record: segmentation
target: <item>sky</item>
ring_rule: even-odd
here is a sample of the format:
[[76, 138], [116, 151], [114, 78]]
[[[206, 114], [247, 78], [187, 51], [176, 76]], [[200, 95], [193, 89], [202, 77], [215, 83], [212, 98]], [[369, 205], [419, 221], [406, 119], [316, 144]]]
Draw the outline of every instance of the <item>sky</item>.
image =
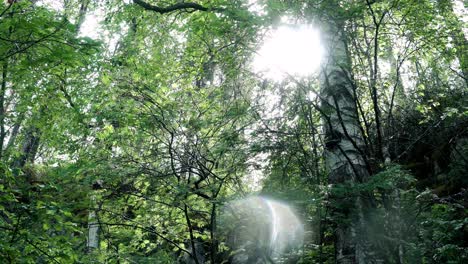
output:
[[253, 63], [253, 68], [255, 72], [263, 73], [264, 77], [278, 81], [282, 80], [289, 75], [302, 76], [307, 76], [311, 74], [316, 73], [319, 68], [323, 52], [323, 48], [321, 44], [319, 31], [311, 25], [303, 24], [286, 24], [280, 26], [269, 33], [265, 41], [256, 54]]

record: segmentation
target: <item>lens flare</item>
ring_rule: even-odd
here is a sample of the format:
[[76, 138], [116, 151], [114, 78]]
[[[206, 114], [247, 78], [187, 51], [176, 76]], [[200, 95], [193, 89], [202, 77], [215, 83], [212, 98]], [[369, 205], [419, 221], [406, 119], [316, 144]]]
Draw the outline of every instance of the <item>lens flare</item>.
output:
[[255, 196], [231, 202], [226, 207], [222, 215], [220, 222], [220, 227], [226, 232], [227, 238], [227, 246], [233, 251], [232, 263], [263, 263], [262, 259], [267, 263], [272, 260], [276, 261], [294, 257], [294, 253], [298, 252], [303, 244], [304, 234], [304, 229], [303, 225], [291, 207], [284, 203], [265, 197]]

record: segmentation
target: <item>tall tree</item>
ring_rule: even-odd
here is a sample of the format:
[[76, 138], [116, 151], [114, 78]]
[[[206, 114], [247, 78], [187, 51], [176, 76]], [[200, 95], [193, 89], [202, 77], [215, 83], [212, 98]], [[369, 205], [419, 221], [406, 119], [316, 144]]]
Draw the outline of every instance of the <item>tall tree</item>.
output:
[[[320, 95], [325, 141], [325, 161], [329, 174], [328, 178], [331, 185], [345, 185], [353, 186], [367, 181], [370, 174], [370, 166], [366, 158], [362, 130], [358, 115], [356, 91], [353, 83], [351, 59], [348, 51], [345, 25], [346, 21], [343, 17], [346, 11], [336, 1], [326, 6], [327, 10], [333, 10], [334, 13], [324, 17], [320, 24], [323, 34], [323, 43], [325, 50], [320, 82], [321, 88]], [[336, 259], [337, 263], [369, 263], [378, 262], [369, 234], [369, 224], [366, 216], [369, 209], [371, 196], [361, 195], [346, 197], [332, 194], [332, 202], [336, 219], [335, 244]]]

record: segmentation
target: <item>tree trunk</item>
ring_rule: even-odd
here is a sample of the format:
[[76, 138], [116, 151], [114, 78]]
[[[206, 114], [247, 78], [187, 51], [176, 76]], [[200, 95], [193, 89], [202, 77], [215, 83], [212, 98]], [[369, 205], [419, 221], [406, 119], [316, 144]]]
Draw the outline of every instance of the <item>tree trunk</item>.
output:
[[[366, 181], [369, 175], [363, 150], [364, 143], [360, 128], [354, 95], [354, 88], [351, 78], [351, 65], [346, 45], [346, 40], [343, 30], [343, 25], [328, 22], [322, 25], [324, 35], [323, 39], [324, 45], [327, 49], [321, 74], [321, 110], [323, 115], [325, 138], [325, 158], [326, 166], [329, 172], [329, 183], [333, 185], [342, 184], [354, 185]], [[333, 211], [336, 223], [335, 236], [336, 263], [378, 263], [379, 261], [374, 259], [370, 244], [369, 238], [366, 231], [367, 227], [365, 216], [368, 201], [360, 195], [342, 197], [332, 196], [333, 202], [339, 206]]]
[[8, 62], [5, 61], [2, 67], [2, 77], [0, 91], [0, 161], [3, 157], [3, 149], [5, 137], [5, 113], [6, 113], [4, 105], [5, 105], [5, 98], [7, 86], [7, 80]]
[[23, 144], [20, 156], [15, 159], [12, 163], [12, 167], [20, 170], [24, 167], [27, 162], [34, 163], [39, 148], [41, 135], [41, 131], [35, 125], [31, 125], [26, 131], [24, 137]]
[[88, 218], [88, 231], [87, 248], [88, 252], [91, 252], [99, 248], [99, 224], [96, 213], [95, 206], [96, 201], [94, 200], [96, 199], [94, 194], [92, 194], [91, 198], [91, 202], [92, 204], [89, 211]]

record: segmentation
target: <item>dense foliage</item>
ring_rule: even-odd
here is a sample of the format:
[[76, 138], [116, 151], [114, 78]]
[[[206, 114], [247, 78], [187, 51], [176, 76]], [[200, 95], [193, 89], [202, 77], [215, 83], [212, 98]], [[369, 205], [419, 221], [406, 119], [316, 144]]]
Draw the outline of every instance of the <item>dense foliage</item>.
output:
[[[351, 224], [355, 199], [364, 197], [369, 204], [366, 221], [375, 252], [384, 263], [468, 263], [468, 179], [468, 50], [465, 20], [455, 12], [456, 3], [450, 0], [326, 1], [239, 0], [183, 1], [58, 0], [50, 1], [17, 0], [0, 3], [0, 263], [336, 263], [336, 227]], [[329, 179], [330, 172], [324, 152], [340, 140], [326, 135], [327, 119], [337, 108], [326, 108], [318, 73], [308, 76], [288, 75], [281, 81], [273, 81], [252, 70], [251, 63], [266, 33], [279, 25], [285, 16], [301, 24], [314, 24], [318, 29], [339, 23], [345, 40], [347, 61], [350, 67], [349, 82], [353, 88], [352, 99], [362, 144], [356, 151], [363, 160], [369, 177], [358, 181], [344, 180], [338, 183]], [[247, 262], [236, 262], [234, 256], [243, 250], [236, 249], [233, 234], [238, 226], [220, 221], [226, 203], [256, 194], [286, 202], [296, 209], [305, 226], [304, 247], [290, 251], [288, 257], [272, 260], [267, 254], [254, 252]], [[84, 34], [84, 21], [101, 17], [99, 36], [94, 39]], [[346, 121], [340, 120], [346, 132]]]

